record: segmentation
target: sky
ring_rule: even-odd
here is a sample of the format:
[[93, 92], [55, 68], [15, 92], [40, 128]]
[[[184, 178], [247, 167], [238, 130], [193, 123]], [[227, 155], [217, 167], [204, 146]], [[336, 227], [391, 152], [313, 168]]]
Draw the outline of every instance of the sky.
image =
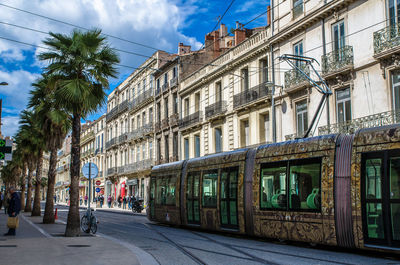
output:
[[[118, 52], [121, 60], [120, 64], [126, 66], [118, 68], [119, 73], [117, 78], [110, 80], [110, 87], [106, 92], [109, 93], [142, 63], [158, 49], [173, 53], [177, 52], [178, 43], [182, 42], [187, 45], [191, 45], [193, 51], [202, 47], [205, 35], [213, 30], [218, 21], [219, 17], [223, 16], [221, 22], [227, 25], [228, 29], [235, 28], [236, 21], [245, 23], [265, 12], [270, 0], [208, 0], [77, 0], [10, 0], [6, 1], [0, 0], [0, 82], [7, 82], [9, 86], [0, 86], [0, 97], [3, 101], [1, 131], [4, 136], [13, 136], [18, 130], [19, 113], [26, 108], [32, 83], [37, 79], [44, 70], [46, 63], [38, 60], [37, 55], [45, 51], [43, 40], [49, 36], [47, 32], [70, 34], [74, 27], [93, 28], [98, 28], [108, 36], [107, 40], [113, 48], [127, 52], [122, 52]], [[265, 14], [247, 25], [248, 28], [263, 26], [268, 22]], [[107, 106], [102, 106], [96, 113], [86, 118], [92, 120], [104, 114]], [[141, 54], [141, 56], [133, 55], [128, 52]], [[142, 46], [133, 43], [144, 44]], [[225, 13], [231, 3], [229, 10]]]

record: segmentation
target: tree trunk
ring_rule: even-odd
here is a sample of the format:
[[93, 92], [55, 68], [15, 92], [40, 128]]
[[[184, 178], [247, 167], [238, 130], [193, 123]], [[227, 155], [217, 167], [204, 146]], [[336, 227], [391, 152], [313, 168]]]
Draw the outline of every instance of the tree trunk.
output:
[[22, 169], [22, 173], [21, 186], [21, 209], [24, 209], [25, 207], [25, 199], [26, 183], [26, 168], [25, 163]]
[[40, 204], [41, 196], [40, 198], [41, 192], [41, 180], [42, 176], [43, 158], [43, 152], [41, 149], [39, 152], [39, 156], [37, 164], [36, 174], [36, 178], [35, 193], [33, 206], [32, 215], [30, 216], [41, 216], [41, 209]]
[[24, 212], [31, 212], [32, 210], [32, 175], [33, 171], [32, 166], [28, 166], [28, 186], [26, 202]]
[[55, 219], [54, 212], [54, 199], [55, 189], [54, 191], [55, 184], [56, 172], [57, 154], [57, 150], [58, 149], [53, 146], [50, 152], [49, 170], [48, 175], [47, 195], [46, 200], [45, 210], [43, 219], [43, 223], [47, 224], [54, 223]]
[[71, 158], [70, 175], [71, 173], [70, 196], [70, 205], [69, 209], [66, 229], [65, 236], [70, 237], [80, 236], [80, 225], [79, 202], [79, 190], [80, 168], [80, 136], [81, 126], [80, 121], [82, 115], [74, 113], [73, 117], [72, 128]]

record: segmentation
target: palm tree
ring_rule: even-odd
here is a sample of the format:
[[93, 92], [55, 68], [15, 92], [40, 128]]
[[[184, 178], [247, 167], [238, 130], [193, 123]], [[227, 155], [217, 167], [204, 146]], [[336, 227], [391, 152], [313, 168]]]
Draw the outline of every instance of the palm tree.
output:
[[63, 110], [56, 107], [54, 94], [57, 84], [58, 79], [57, 76], [43, 75], [38, 81], [33, 84], [34, 88], [31, 92], [31, 97], [28, 106], [34, 108], [37, 112], [42, 131], [44, 133], [46, 148], [50, 152], [49, 173], [48, 171], [47, 193], [45, 209], [43, 220], [43, 223], [54, 223], [54, 199], [53, 201], [56, 174], [57, 154], [57, 150], [62, 147], [63, 140], [70, 129], [70, 116]]
[[79, 207], [79, 188], [80, 166], [80, 141], [81, 119], [94, 112], [105, 103], [106, 90], [109, 86], [108, 77], [116, 77], [117, 72], [115, 66], [119, 61], [118, 55], [108, 46], [106, 38], [101, 36], [101, 30], [93, 30], [82, 32], [78, 30], [74, 30], [71, 35], [67, 35], [54, 33], [50, 33], [50, 37], [43, 42], [53, 50], [39, 55], [39, 59], [51, 62], [46, 69], [49, 74], [56, 74], [63, 77], [55, 93], [57, 103], [68, 111], [72, 116], [71, 170], [70, 203], [65, 236], [78, 236], [80, 232]]

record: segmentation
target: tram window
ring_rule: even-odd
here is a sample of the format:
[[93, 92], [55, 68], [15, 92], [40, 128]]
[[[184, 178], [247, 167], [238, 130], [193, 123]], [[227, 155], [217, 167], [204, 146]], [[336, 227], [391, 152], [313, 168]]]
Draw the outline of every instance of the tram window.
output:
[[260, 204], [261, 208], [278, 209], [286, 209], [286, 165], [279, 165], [268, 164], [262, 166], [261, 173], [261, 184], [260, 186], [261, 190], [260, 195], [261, 193]]
[[172, 176], [167, 178], [168, 183], [165, 184], [167, 184], [166, 189], [166, 204], [169, 205], [175, 205], [175, 197], [176, 181], [176, 177], [174, 176]]
[[316, 211], [320, 210], [321, 206], [321, 194], [320, 190], [321, 170], [321, 160], [317, 161], [315, 159], [307, 160], [299, 160], [290, 162], [289, 187], [289, 208], [292, 210], [311, 210]]
[[379, 239], [383, 239], [384, 237], [383, 215], [382, 210], [382, 204], [380, 203], [366, 203], [367, 218], [368, 236], [370, 238]]
[[216, 170], [212, 170], [214, 171], [209, 171], [203, 174], [203, 190], [202, 203], [203, 207], [214, 208], [218, 207], [217, 206], [217, 189], [218, 171]]
[[161, 182], [162, 180], [161, 178], [157, 178], [156, 183], [156, 204], [161, 204], [162, 190]]
[[161, 186], [161, 205], [165, 205], [166, 204], [167, 190], [167, 186], [166, 188], [168, 181], [168, 179], [164, 177], [163, 179], [162, 177]]
[[366, 196], [367, 199], [381, 199], [381, 164], [382, 162], [380, 158], [376, 158], [374, 159], [370, 159], [366, 160]]
[[[397, 199], [395, 200], [400, 199], [400, 157], [391, 157], [390, 160], [390, 200]], [[399, 201], [393, 201], [391, 204], [391, 212], [392, 234], [393, 240], [400, 240], [400, 203], [397, 202]]]

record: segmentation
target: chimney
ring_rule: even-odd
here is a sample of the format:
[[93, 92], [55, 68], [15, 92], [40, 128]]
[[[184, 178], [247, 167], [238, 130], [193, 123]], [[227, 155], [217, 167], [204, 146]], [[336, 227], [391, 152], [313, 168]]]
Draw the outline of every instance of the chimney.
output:
[[184, 45], [183, 43], [179, 43], [178, 48], [178, 55], [183, 55], [191, 52], [191, 46], [189, 45]]
[[271, 25], [271, 7], [269, 4], [267, 7], [267, 25]]
[[239, 44], [246, 39], [246, 34], [245, 30], [237, 29], [235, 31], [235, 46]]
[[213, 46], [214, 50], [213, 48], [214, 51], [219, 51], [220, 49], [220, 40], [219, 35], [220, 35], [218, 30], [217, 30], [213, 32], [214, 40], [213, 39], [214, 48]]

